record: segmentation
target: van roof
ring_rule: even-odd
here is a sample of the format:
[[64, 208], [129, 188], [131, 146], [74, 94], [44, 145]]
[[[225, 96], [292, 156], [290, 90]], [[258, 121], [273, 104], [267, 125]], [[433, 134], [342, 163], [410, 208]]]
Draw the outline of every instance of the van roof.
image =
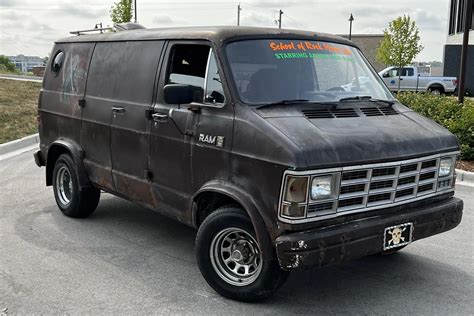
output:
[[237, 26], [209, 26], [207, 27], [187, 27], [165, 28], [140, 29], [124, 31], [108, 32], [102, 34], [82, 35], [70, 36], [56, 41], [56, 43], [91, 42], [114, 41], [158, 40], [161, 39], [199, 39], [208, 40], [218, 44], [234, 39], [253, 38], [277, 38], [281, 37], [288, 38], [318, 40], [327, 41], [356, 46], [353, 42], [338, 36], [327, 34], [307, 31], [284, 29], [255, 27]]

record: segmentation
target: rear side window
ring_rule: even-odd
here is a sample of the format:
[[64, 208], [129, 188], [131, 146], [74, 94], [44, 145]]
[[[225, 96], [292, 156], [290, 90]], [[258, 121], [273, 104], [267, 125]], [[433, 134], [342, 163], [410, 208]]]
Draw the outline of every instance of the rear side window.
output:
[[56, 77], [59, 73], [62, 67], [64, 60], [64, 53], [62, 50], [58, 50], [55, 54], [51, 64], [51, 70]]
[[174, 46], [171, 54], [171, 62], [169, 66], [168, 76], [166, 82], [168, 84], [185, 84], [193, 86], [194, 90], [193, 98], [194, 102], [202, 103], [204, 98], [204, 93], [206, 70], [210, 49], [210, 47], [206, 45], [194, 45], [180, 44]]
[[414, 71], [413, 68], [402, 68], [402, 76], [412, 76], [414, 75]]

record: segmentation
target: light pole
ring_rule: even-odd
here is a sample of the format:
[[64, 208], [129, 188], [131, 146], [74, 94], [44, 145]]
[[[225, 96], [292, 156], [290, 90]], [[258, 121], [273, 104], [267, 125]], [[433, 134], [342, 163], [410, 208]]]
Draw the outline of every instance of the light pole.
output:
[[237, 26], [240, 26], [240, 13], [242, 9], [240, 4], [239, 2], [237, 9]]
[[137, 4], [136, 0], [134, 0], [134, 22], [137, 23]]
[[349, 18], [348, 20], [350, 23], [349, 38], [349, 40], [351, 40], [352, 34], [352, 24], [354, 20], [353, 14], [351, 13]]
[[281, 29], [282, 19], [283, 12], [280, 8], [279, 13], [278, 25], [279, 29]]

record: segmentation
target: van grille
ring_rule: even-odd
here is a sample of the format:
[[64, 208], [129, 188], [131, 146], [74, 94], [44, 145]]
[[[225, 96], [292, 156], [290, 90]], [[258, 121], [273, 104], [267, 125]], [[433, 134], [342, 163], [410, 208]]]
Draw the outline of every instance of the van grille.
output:
[[[451, 184], [450, 179], [438, 182], [438, 175], [439, 157], [434, 159], [420, 160], [416, 162], [403, 163], [395, 165], [354, 170], [343, 171], [341, 177], [341, 185], [339, 195], [339, 201], [337, 210], [342, 212], [360, 208], [369, 207], [375, 205], [382, 205], [410, 199], [423, 195], [436, 192], [437, 188], [448, 188]], [[347, 199], [344, 197], [351, 197]]]
[[345, 108], [323, 109], [306, 109], [302, 110], [303, 115], [309, 119], [337, 118], [350, 118], [364, 116], [368, 117], [377, 116], [386, 116], [399, 114], [393, 107], [389, 106], [374, 106], [372, 107], [363, 107], [358, 110], [355, 108]]
[[[284, 178], [287, 174], [304, 175], [310, 180], [315, 177], [332, 175], [338, 185], [339, 191], [329, 198], [320, 200], [314, 200], [309, 196], [307, 201], [299, 203], [306, 206], [306, 213], [304, 218], [293, 219], [279, 215], [280, 220], [292, 223], [327, 219], [352, 213], [357, 213], [404, 204], [453, 191], [455, 182], [455, 173], [453, 172], [446, 176], [439, 178], [438, 171], [441, 159], [448, 157], [455, 160], [457, 153], [441, 154], [407, 160], [391, 162], [353, 166], [348, 166], [337, 168], [303, 171], [289, 171], [285, 173]], [[280, 206], [289, 202], [280, 200]]]

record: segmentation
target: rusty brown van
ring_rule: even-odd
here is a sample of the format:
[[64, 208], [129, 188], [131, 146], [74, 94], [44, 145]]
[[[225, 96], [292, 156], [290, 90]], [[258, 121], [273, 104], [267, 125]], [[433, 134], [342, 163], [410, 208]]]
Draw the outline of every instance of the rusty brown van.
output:
[[102, 190], [163, 213], [198, 229], [195, 248], [198, 266], [209, 285], [222, 295], [236, 300], [253, 301], [267, 297], [279, 288], [292, 270], [331, 265], [368, 255], [393, 253], [415, 241], [452, 229], [461, 222], [463, 202], [454, 196], [455, 178], [454, 164], [459, 153], [458, 140], [445, 129], [401, 104], [394, 98], [354, 43], [339, 37], [311, 32], [245, 27], [200, 27], [194, 28], [143, 29], [72, 36], [56, 41], [45, 74], [38, 107], [40, 150], [35, 155], [36, 164], [46, 167], [46, 185], [52, 185], [57, 206], [68, 217], [86, 217], [96, 209]]

